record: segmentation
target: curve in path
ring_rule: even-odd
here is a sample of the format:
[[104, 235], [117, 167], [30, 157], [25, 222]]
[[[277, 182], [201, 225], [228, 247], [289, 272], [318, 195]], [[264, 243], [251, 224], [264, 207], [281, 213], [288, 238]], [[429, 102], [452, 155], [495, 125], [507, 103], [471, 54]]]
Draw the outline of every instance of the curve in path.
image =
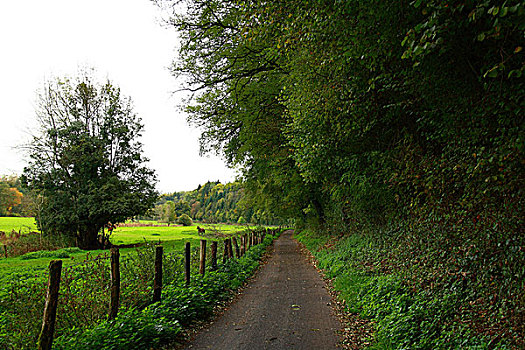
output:
[[334, 315], [330, 306], [331, 298], [317, 270], [311, 265], [300, 251], [298, 243], [292, 239], [293, 231], [287, 231], [274, 243], [275, 249], [267, 264], [262, 267], [254, 281], [244, 290], [242, 295], [232, 304], [229, 310], [208, 328], [199, 333], [185, 349], [207, 349], [222, 350], [245, 349], [255, 350], [262, 349], [334, 349], [341, 340], [335, 332], [341, 329], [341, 324]]

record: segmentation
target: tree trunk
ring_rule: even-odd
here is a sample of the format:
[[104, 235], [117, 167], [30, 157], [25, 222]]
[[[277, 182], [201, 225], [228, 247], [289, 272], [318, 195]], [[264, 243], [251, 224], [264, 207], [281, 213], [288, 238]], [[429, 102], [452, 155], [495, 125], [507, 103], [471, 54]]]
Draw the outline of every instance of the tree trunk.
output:
[[87, 250], [94, 250], [103, 248], [101, 243], [98, 239], [98, 233], [101, 228], [94, 226], [85, 227], [83, 232], [78, 233], [78, 245], [80, 249]]
[[311, 202], [313, 205], [317, 215], [318, 221], [320, 227], [324, 227], [325, 223], [326, 223], [324, 209], [321, 203], [318, 199], [314, 198]]

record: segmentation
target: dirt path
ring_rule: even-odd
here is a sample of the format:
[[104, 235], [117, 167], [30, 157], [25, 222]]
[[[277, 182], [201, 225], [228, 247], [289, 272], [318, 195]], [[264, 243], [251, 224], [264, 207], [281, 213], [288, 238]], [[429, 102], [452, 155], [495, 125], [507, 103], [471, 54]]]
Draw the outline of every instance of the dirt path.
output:
[[207, 329], [198, 334], [193, 341], [185, 349], [207, 349], [222, 350], [245, 349], [255, 350], [264, 349], [335, 349], [340, 340], [335, 332], [341, 328], [341, 324], [335, 317], [330, 306], [331, 297], [325, 288], [325, 284], [316, 270], [301, 253], [297, 242], [292, 239], [292, 231], [286, 231], [275, 243], [275, 251], [266, 265], [262, 267], [254, 281], [232, 305], [229, 310]]

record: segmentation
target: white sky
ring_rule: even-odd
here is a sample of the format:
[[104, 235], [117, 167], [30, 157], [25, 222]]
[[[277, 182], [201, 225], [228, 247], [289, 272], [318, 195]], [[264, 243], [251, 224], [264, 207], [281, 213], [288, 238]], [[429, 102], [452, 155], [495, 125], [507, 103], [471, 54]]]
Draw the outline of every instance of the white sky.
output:
[[102, 79], [108, 78], [134, 101], [135, 111], [142, 119], [146, 129], [142, 138], [145, 156], [150, 158], [149, 167], [156, 170], [159, 182], [157, 187], [162, 193], [194, 189], [205, 182], [219, 180], [226, 183], [235, 179], [234, 171], [225, 167], [223, 161], [215, 157], [200, 157], [198, 141], [199, 131], [189, 126], [185, 118], [176, 107], [183, 95], [171, 93], [180, 87], [167, 69], [176, 54], [177, 38], [173, 28], [165, 28], [160, 25], [162, 13], [150, 0], [34, 0], [14, 1], [0, 0], [0, 175], [20, 174], [25, 166], [24, 155], [12, 147], [25, 142], [29, 139], [27, 131], [35, 125], [34, 116], [36, 93], [46, 79], [56, 76], [75, 75], [81, 67], [93, 67]]

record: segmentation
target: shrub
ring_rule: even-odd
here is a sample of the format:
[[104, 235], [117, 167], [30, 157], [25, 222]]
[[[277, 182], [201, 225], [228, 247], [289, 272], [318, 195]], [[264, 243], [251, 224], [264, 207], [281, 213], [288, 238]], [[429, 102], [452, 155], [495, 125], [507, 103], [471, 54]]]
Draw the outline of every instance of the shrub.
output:
[[71, 247], [69, 248], [64, 248], [53, 251], [45, 250], [27, 253], [21, 256], [20, 259], [24, 260], [44, 258], [66, 259], [71, 257], [71, 254], [84, 252], [80, 248], [76, 247]]
[[[408, 242], [399, 243], [404, 232], [392, 236], [368, 234], [356, 234], [336, 240], [327, 235], [317, 235], [305, 230], [297, 236], [318, 259], [318, 267], [325, 270], [326, 275], [333, 279], [335, 287], [351, 312], [356, 312], [375, 323], [375, 340], [374, 349], [488, 349], [492, 348], [507, 349], [511, 340], [492, 335], [488, 336], [479, 325], [466, 322], [462, 313], [469, 313], [473, 298], [481, 293], [479, 286], [471, 287], [467, 279], [447, 274], [441, 277], [437, 274], [438, 268], [429, 269], [430, 277], [426, 274], [425, 265], [417, 265], [417, 260], [423, 260], [428, 265], [439, 266], [446, 271], [450, 271], [450, 267], [444, 264], [444, 255], [436, 254], [437, 249], [429, 250], [429, 256], [411, 251]], [[403, 251], [410, 251], [414, 258], [407, 253], [398, 262]], [[447, 278], [457, 278], [449, 283]], [[422, 244], [417, 245], [422, 250]], [[436, 261], [431, 260], [432, 255]]]
[[67, 237], [59, 235], [45, 235], [35, 232], [31, 232], [27, 234], [23, 234], [16, 238], [11, 237], [7, 245], [8, 255], [10, 257], [14, 257], [26, 254], [27, 253], [40, 251], [44, 250], [49, 251], [56, 250], [62, 248], [71, 247], [75, 243]]
[[193, 223], [192, 219], [186, 214], [183, 214], [179, 217], [178, 222], [178, 223], [183, 225], [184, 226], [191, 226]]
[[56, 349], [75, 349], [80, 350], [103, 349], [149, 349], [158, 347], [160, 344], [165, 343], [174, 338], [182, 330], [177, 320], [161, 317], [157, 317], [155, 308], [147, 308], [143, 310], [133, 309], [119, 314], [115, 320], [103, 322], [92, 328], [82, 333], [78, 333], [72, 337], [61, 337], [56, 340], [53, 347]]

